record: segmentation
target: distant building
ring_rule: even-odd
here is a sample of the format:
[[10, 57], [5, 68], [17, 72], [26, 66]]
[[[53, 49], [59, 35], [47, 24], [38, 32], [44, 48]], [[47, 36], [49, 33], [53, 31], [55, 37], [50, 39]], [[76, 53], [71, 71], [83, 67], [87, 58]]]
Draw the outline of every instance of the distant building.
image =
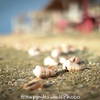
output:
[[[27, 33], [40, 32], [51, 34], [54, 31], [63, 32], [69, 28], [69, 27], [73, 27], [73, 28], [82, 32], [88, 33], [92, 31], [97, 23], [95, 19], [96, 17], [100, 16], [100, 13], [96, 13], [96, 11], [90, 10], [89, 1], [93, 2], [95, 0], [51, 0], [51, 1], [45, 8], [40, 11], [34, 12], [30, 12], [29, 14], [21, 15], [17, 16], [19, 17], [14, 18], [12, 22], [13, 30], [14, 33], [19, 33], [19, 34], [23, 33]], [[99, 12], [98, 9], [97, 12]]]

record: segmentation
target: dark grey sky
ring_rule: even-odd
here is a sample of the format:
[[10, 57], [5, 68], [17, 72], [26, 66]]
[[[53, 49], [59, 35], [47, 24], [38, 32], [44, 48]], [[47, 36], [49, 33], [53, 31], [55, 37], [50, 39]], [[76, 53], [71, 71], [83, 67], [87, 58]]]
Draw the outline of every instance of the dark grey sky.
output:
[[40, 9], [44, 7], [44, 5], [46, 5], [47, 4], [49, 0], [0, 0], [0, 33], [7, 33], [11, 32], [11, 19], [15, 16], [22, 13], [27, 13], [28, 11], [32, 11]]

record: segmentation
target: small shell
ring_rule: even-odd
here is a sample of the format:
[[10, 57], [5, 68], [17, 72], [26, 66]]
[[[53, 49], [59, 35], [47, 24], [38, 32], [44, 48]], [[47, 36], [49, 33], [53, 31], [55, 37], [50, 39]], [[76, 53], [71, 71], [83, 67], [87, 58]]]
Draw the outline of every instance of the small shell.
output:
[[61, 49], [62, 53], [66, 53], [65, 54], [69, 53], [69, 48], [67, 48], [67, 45], [63, 43], [60, 45], [60, 51]]
[[79, 57], [74, 56], [69, 59], [69, 60], [78, 64], [79, 62], [80, 64], [81, 60]]
[[51, 57], [46, 57], [44, 60], [44, 65], [47, 66], [54, 65], [55, 67], [58, 63], [55, 61], [56, 60]]
[[67, 48], [68, 50], [69, 48], [69, 52], [75, 52], [76, 48], [72, 45], [68, 45]]
[[69, 60], [67, 60], [63, 63], [62, 67], [65, 71], [66, 70], [74, 72], [72, 71], [78, 71], [84, 69], [81, 67], [76, 63]]
[[51, 55], [53, 58], [57, 58], [60, 54], [60, 50], [59, 49], [55, 49], [51, 51]]
[[60, 57], [59, 59], [59, 63], [62, 64], [68, 59], [64, 57]]
[[35, 56], [40, 54], [40, 50], [38, 49], [32, 48], [32, 47], [28, 49], [28, 54], [31, 56]]
[[23, 86], [23, 89], [27, 90], [31, 90], [31, 91], [43, 88], [44, 84], [43, 86], [43, 80], [40, 78], [36, 78], [34, 79], [28, 83]]
[[56, 74], [56, 70], [54, 70], [51, 68], [45, 68], [37, 65], [35, 69], [33, 71], [34, 75], [38, 78], [47, 78], [53, 76], [57, 75]]

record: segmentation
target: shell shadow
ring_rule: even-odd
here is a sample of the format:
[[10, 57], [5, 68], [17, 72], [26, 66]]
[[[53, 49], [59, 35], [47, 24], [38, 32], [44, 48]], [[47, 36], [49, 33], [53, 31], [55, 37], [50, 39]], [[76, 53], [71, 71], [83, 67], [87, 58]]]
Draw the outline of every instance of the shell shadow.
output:
[[52, 86], [54, 84], [52, 83], [48, 84], [44, 84], [44, 88], [48, 88]]
[[90, 68], [86, 67], [82, 69], [82, 71], [86, 70], [90, 70]]
[[61, 70], [57, 72], [56, 77], [60, 75], [62, 75], [67, 72], [70, 72], [67, 70]]

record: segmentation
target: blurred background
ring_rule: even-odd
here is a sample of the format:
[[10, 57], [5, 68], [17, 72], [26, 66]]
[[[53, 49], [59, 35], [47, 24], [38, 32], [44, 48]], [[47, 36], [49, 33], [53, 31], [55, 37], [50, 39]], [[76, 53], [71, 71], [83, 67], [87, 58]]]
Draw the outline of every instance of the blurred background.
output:
[[0, 33], [4, 33], [5, 34], [13, 32], [12, 31], [11, 21], [16, 17], [21, 15], [22, 14], [27, 15], [28, 12], [33, 11], [33, 12], [37, 10], [41, 9], [50, 1], [48, 0], [42, 0], [42, 2], [39, 1], [41, 0], [14, 0], [16, 1], [12, 0], [7, 1], [9, 0], [0, 0]]
[[[0, 0], [0, 34], [11, 34], [9, 33], [18, 34], [31, 34], [43, 32], [41, 33], [45, 34], [53, 34], [57, 33], [61, 34], [69, 32], [73, 30], [79, 31], [80, 33], [84, 34], [89, 34], [95, 30], [99, 32], [100, 32], [100, 0], [41, 0], [43, 1], [37, 0], [15, 0], [17, 1], [11, 0]], [[52, 29], [52, 33], [51, 32]]]

